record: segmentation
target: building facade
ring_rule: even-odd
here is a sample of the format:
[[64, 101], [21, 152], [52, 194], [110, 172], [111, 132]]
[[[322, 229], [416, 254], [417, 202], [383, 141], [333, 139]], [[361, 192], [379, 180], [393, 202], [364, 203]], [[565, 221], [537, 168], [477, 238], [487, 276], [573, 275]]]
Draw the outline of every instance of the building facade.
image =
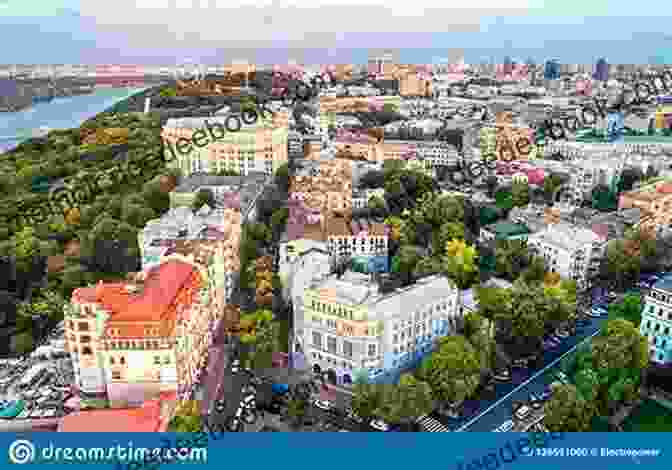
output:
[[163, 392], [176, 392], [179, 399], [185, 399], [199, 379], [200, 370], [207, 360], [208, 349], [211, 343], [216, 322], [209, 304], [211, 297], [207, 272], [188, 262], [171, 260], [146, 272], [134, 282], [99, 284], [94, 287], [76, 289], [73, 293], [72, 302], [65, 312], [66, 348], [70, 354], [75, 372], [76, 386], [84, 393], [110, 400], [111, 406], [124, 408], [130, 405], [139, 405]]
[[538, 254], [544, 258], [549, 271], [558, 273], [564, 278], [576, 280], [578, 288], [587, 288], [589, 279], [597, 273], [600, 262], [606, 252], [606, 239], [591, 230], [584, 229], [563, 223], [548, 224], [545, 230], [529, 235], [528, 242], [529, 246], [536, 250]]
[[303, 342], [306, 360], [315, 373], [325, 373], [331, 382], [348, 385], [361, 376], [372, 382], [384, 380], [419, 360], [433, 350], [439, 338], [452, 333], [450, 323], [460, 312], [458, 290], [447, 278], [439, 276], [426, 277], [410, 287], [386, 293], [372, 280], [372, 276], [359, 273], [348, 272], [340, 279], [333, 277], [317, 282], [306, 289], [304, 296], [304, 318], [305, 324]]
[[647, 296], [642, 316], [640, 327], [640, 333], [647, 338], [651, 362], [661, 365], [666, 365], [672, 363], [672, 334], [670, 333], [672, 326], [672, 280], [668, 279], [663, 279], [655, 284]]
[[[217, 137], [207, 128], [215, 123], [226, 126], [226, 118], [214, 117], [210, 118], [191, 118], [169, 119], [164, 127], [161, 135], [165, 143], [164, 148], [165, 156], [171, 167], [179, 168], [185, 177], [198, 172], [218, 172], [224, 170], [231, 170], [245, 176], [250, 172], [261, 172], [271, 176], [282, 164], [287, 163], [288, 139], [288, 129], [285, 125], [281, 127], [269, 126], [245, 127], [233, 132], [216, 130], [225, 134]], [[208, 144], [200, 148], [191, 142], [196, 132], [201, 132]], [[178, 141], [187, 148], [185, 155], [178, 150]], [[203, 136], [198, 140], [204, 141]], [[229, 126], [236, 126], [229, 122]]]

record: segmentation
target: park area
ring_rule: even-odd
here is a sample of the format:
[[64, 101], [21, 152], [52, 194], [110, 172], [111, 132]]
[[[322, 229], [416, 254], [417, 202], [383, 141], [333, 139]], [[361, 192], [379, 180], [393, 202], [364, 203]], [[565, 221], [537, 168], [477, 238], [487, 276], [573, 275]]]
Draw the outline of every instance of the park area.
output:
[[653, 400], [645, 400], [638, 409], [634, 410], [632, 414], [622, 423], [623, 431], [628, 432], [672, 432], [672, 411]]

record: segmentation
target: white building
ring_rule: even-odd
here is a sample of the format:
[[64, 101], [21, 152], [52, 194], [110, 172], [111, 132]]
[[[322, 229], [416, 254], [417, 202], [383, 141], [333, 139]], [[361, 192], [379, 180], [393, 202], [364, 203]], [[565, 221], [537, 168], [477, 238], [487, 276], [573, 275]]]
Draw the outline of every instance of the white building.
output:
[[372, 223], [362, 219], [354, 220], [349, 224], [337, 220], [327, 226], [327, 249], [334, 263], [344, 258], [359, 256], [367, 257], [378, 256], [387, 256], [389, 238], [384, 224]]
[[461, 312], [458, 290], [448, 278], [440, 276], [427, 277], [408, 287], [385, 292], [370, 276], [358, 273], [348, 272], [341, 279], [331, 277], [307, 287], [304, 297], [304, 352], [307, 361], [315, 373], [326, 373], [332, 382], [347, 385], [359, 377], [365, 377], [371, 381], [381, 381], [394, 375], [414, 364], [434, 349], [438, 338], [453, 333], [452, 325]]
[[576, 227], [565, 223], [549, 224], [545, 230], [530, 235], [528, 239], [528, 245], [533, 248], [545, 259], [549, 271], [559, 273], [562, 277], [576, 280], [579, 288], [586, 288], [588, 279], [594, 275], [599, 268], [599, 264], [606, 251], [606, 239], [590, 230]]

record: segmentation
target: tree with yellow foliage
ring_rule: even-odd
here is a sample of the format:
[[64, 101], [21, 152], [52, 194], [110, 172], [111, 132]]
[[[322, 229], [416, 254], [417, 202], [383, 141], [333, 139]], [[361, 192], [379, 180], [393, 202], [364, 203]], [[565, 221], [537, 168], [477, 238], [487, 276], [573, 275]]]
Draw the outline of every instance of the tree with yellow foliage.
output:
[[454, 281], [460, 289], [467, 289], [477, 282], [479, 277], [478, 256], [476, 248], [462, 240], [453, 239], [447, 242], [445, 252], [443, 259], [443, 269], [446, 275]]
[[81, 214], [80, 213], [79, 208], [71, 208], [67, 213], [66, 218], [65, 216], [65, 221], [67, 225], [79, 225], [80, 221]]

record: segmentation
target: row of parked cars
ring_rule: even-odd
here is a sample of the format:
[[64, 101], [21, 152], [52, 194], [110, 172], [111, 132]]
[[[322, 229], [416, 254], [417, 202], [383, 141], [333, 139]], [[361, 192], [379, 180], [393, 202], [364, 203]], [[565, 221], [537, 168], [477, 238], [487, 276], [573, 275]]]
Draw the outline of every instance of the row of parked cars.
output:
[[[313, 406], [323, 411], [334, 415], [339, 418], [346, 419], [356, 424], [361, 425], [365, 424], [365, 420], [357, 415], [352, 408], [341, 409], [335, 406], [331, 402], [324, 400], [317, 399], [312, 402]], [[388, 432], [392, 430], [392, 426], [380, 419], [374, 419], [367, 422], [368, 426], [377, 431], [384, 432]]]

